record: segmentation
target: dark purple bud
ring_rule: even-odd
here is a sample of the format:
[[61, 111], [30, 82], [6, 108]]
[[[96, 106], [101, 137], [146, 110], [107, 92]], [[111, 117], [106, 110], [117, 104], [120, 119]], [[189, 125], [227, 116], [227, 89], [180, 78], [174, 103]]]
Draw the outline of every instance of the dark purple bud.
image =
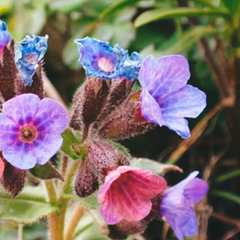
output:
[[80, 126], [83, 134], [83, 138], [87, 138], [86, 137], [88, 133], [89, 125], [96, 120], [102, 109], [104, 105], [108, 95], [110, 87], [109, 88], [110, 83], [106, 80], [94, 77], [88, 77], [85, 84], [82, 86], [76, 94], [73, 101], [72, 115], [70, 123], [75, 130], [79, 130], [78, 126]]
[[75, 184], [75, 188], [76, 194], [80, 197], [86, 197], [90, 195], [94, 192], [99, 188], [98, 178], [94, 175], [91, 169], [91, 167], [87, 158], [85, 158], [82, 163], [79, 169], [78, 173], [76, 177]]
[[6, 101], [15, 96], [16, 94], [16, 92], [15, 87], [18, 76], [18, 74], [17, 76], [18, 71], [15, 64], [14, 57], [13, 48], [14, 50], [14, 42], [12, 39], [11, 43], [10, 48], [4, 47], [3, 52], [3, 64], [0, 64], [0, 90], [3, 97], [5, 101]]
[[149, 128], [153, 128], [155, 126], [143, 119], [139, 111], [140, 107], [140, 103], [139, 98], [140, 92], [135, 92], [124, 102], [116, 109], [110, 114], [106, 118], [99, 130], [100, 134], [108, 138], [114, 139], [116, 140], [120, 139], [124, 139], [138, 135], [146, 132]]
[[12, 196], [14, 198], [21, 192], [24, 186], [25, 182], [26, 171], [14, 167], [9, 163], [5, 161], [5, 167], [2, 178], [1, 179], [2, 184], [5, 190], [9, 192]]
[[105, 176], [107, 175], [109, 171], [116, 169], [118, 166], [125, 165], [129, 165], [129, 163], [125, 156], [112, 146], [107, 143], [100, 141], [94, 141], [89, 144], [88, 151], [88, 157], [91, 168], [94, 175], [98, 177], [100, 180], [104, 180]]

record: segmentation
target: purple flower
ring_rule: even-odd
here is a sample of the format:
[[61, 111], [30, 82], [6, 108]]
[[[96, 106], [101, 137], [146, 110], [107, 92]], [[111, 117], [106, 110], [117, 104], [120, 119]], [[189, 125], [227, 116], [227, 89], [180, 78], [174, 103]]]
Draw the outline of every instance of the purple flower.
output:
[[152, 56], [149, 56], [144, 60], [139, 73], [139, 78], [142, 88], [142, 92], [140, 97], [141, 103], [141, 112], [143, 117], [148, 121], [163, 126], [163, 125], [174, 131], [183, 138], [190, 138], [190, 131], [188, 126], [188, 122], [184, 117], [194, 118], [198, 116], [206, 106], [206, 97], [205, 93], [190, 85], [185, 85], [190, 77], [189, 66], [187, 60], [182, 55], [171, 55], [162, 57], [155, 61]]
[[103, 185], [99, 191], [98, 198], [98, 202], [103, 202], [100, 207], [100, 211], [106, 223], [111, 224], [115, 224], [119, 222], [124, 219], [130, 222], [134, 222], [139, 221], [146, 217], [150, 213], [152, 206], [151, 199], [153, 198], [163, 191], [166, 187], [166, 181], [162, 177], [152, 173], [150, 170], [146, 170], [135, 168], [128, 166], [121, 166], [116, 169], [109, 172], [107, 176]]
[[196, 234], [198, 230], [198, 226], [196, 218], [195, 212], [192, 206], [201, 200], [206, 194], [208, 190], [208, 186], [206, 182], [196, 177], [199, 173], [198, 171], [194, 171], [184, 180], [180, 182], [174, 186], [169, 188], [165, 191], [161, 202], [160, 209], [160, 215], [166, 218], [166, 220], [173, 230], [174, 230], [175, 234], [179, 240], [184, 240], [184, 236], [188, 237]]
[[3, 157], [12, 165], [17, 168], [25, 170], [33, 168], [36, 163], [42, 165], [46, 163], [53, 155], [57, 153], [61, 146], [63, 140], [60, 134], [68, 127], [68, 116], [65, 108], [53, 100], [46, 98], [40, 100], [38, 96], [33, 94], [23, 94], [9, 100], [3, 104], [3, 113], [0, 114], [0, 151], [2, 151]]
[[96, 77], [107, 79], [119, 78], [134, 79], [138, 77], [138, 75], [142, 60], [140, 56], [137, 52], [133, 52], [131, 56], [129, 57], [128, 53], [117, 44], [112, 48], [108, 42], [101, 41], [88, 37], [82, 39], [76, 39], [75, 41], [78, 45], [80, 56], [79, 61], [82, 65], [86, 72], [86, 75]]
[[37, 68], [39, 63], [43, 58], [44, 55], [47, 50], [47, 46], [48, 34], [44, 37], [40, 37], [34, 35], [31, 37], [27, 35], [22, 41], [17, 44], [19, 44], [19, 48], [15, 53], [15, 61], [21, 77], [25, 85], [31, 85], [32, 83], [32, 78]]
[[0, 20], [0, 50], [4, 48], [4, 46], [6, 46], [11, 39], [11, 37], [9, 31], [8, 31], [6, 23]]

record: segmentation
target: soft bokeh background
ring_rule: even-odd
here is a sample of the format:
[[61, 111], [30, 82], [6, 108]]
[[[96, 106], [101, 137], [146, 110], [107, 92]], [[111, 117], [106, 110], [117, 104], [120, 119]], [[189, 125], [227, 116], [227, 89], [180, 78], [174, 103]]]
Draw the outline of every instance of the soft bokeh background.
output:
[[[174, 163], [183, 169], [185, 173], [170, 173], [166, 175], [169, 185], [173, 185], [188, 175], [192, 170], [200, 170], [200, 177], [208, 181], [210, 188], [207, 198], [196, 206], [197, 213], [200, 225], [199, 235], [188, 239], [234, 239], [240, 239], [240, 118], [240, 69], [239, 65], [240, 53], [239, 29], [240, 0], [194, 0], [190, 1], [178, 0], [0, 0], [0, 18], [7, 22], [11, 34], [14, 39], [19, 41], [27, 34], [49, 35], [48, 50], [44, 59], [44, 66], [46, 74], [60, 94], [66, 104], [70, 106], [72, 97], [76, 90], [84, 80], [84, 71], [77, 60], [79, 56], [74, 39], [89, 36], [106, 41], [110, 41], [113, 45], [117, 43], [130, 52], [138, 50], [143, 58], [149, 54], [153, 54], [157, 58], [163, 55], [172, 54], [183, 54], [189, 61], [191, 73], [189, 83], [203, 90], [207, 95], [207, 106], [203, 113], [196, 119], [190, 119], [189, 124], [192, 131], [192, 137], [188, 140], [183, 140], [175, 133], [164, 127], [157, 127], [146, 134], [123, 142], [129, 148], [132, 156], [150, 158], [163, 163]], [[175, 239], [174, 234], [170, 230], [166, 235], [166, 227], [159, 221], [153, 221], [141, 239], [154, 240]], [[46, 219], [24, 228], [24, 240], [38, 240], [47, 238], [46, 227]], [[98, 235], [88, 234], [93, 232], [87, 218], [83, 218], [77, 239], [89, 240], [107, 239]], [[3, 221], [0, 225], [0, 239], [16, 239], [17, 229], [15, 224]], [[140, 239], [137, 235], [135, 239]]]

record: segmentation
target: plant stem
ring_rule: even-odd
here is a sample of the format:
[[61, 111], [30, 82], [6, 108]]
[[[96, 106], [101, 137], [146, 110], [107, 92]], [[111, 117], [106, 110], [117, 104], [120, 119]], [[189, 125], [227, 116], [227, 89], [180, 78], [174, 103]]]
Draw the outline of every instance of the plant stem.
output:
[[78, 205], [74, 211], [74, 212], [68, 226], [64, 236], [64, 240], [71, 240], [75, 230], [77, 226], [85, 211], [85, 208], [80, 204], [78, 204]]
[[23, 226], [24, 225], [20, 224], [18, 226], [18, 240], [23, 240]]
[[79, 161], [73, 161], [70, 166], [66, 174], [65, 181], [61, 190], [61, 193], [59, 199], [57, 199], [55, 188], [53, 184], [52, 180], [49, 180], [45, 181], [45, 184], [48, 192], [49, 198], [49, 202], [52, 204], [57, 204], [57, 205], [61, 210], [60, 214], [55, 213], [51, 213], [50, 216], [50, 232], [51, 240], [63, 240], [64, 230], [64, 223], [66, 211], [68, 203], [69, 200], [64, 196], [65, 193], [71, 189], [72, 182], [75, 175], [81, 163], [80, 159]]

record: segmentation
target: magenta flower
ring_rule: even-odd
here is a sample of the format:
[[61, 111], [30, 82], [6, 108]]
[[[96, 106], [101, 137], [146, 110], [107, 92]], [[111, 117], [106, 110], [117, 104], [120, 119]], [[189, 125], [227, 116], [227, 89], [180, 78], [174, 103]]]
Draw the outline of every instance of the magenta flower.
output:
[[140, 97], [141, 103], [141, 112], [143, 117], [150, 122], [153, 123], [166, 126], [177, 133], [183, 138], [190, 138], [190, 131], [188, 126], [188, 122], [184, 117], [194, 118], [198, 116], [206, 106], [206, 97], [205, 93], [196, 88], [186, 84], [190, 76], [188, 61], [182, 55], [171, 55], [162, 57], [155, 61], [152, 56], [149, 56], [144, 60], [139, 73], [139, 78], [142, 88], [142, 92]]
[[140, 221], [144, 218], [150, 213], [152, 205], [151, 200], [149, 200], [153, 198], [165, 189], [167, 185], [165, 180], [161, 177], [155, 174], [148, 170], [144, 170], [135, 168], [128, 166], [121, 166], [116, 169], [109, 172], [105, 179], [105, 182], [99, 191], [98, 198], [98, 202], [103, 202], [100, 207], [100, 211], [106, 223], [111, 224], [115, 224], [119, 222], [124, 219], [130, 222]]
[[196, 234], [198, 230], [198, 226], [196, 218], [195, 212], [192, 206], [201, 200], [206, 194], [208, 190], [208, 186], [206, 182], [196, 177], [199, 173], [198, 171], [194, 171], [184, 180], [180, 182], [174, 186], [167, 189], [164, 193], [160, 207], [160, 215], [166, 218], [166, 220], [173, 230], [174, 230], [175, 234], [179, 240], [184, 240], [184, 236], [189, 237]]
[[12, 165], [17, 168], [25, 170], [33, 168], [36, 163], [42, 165], [46, 163], [53, 155], [57, 153], [61, 146], [63, 140], [60, 134], [68, 127], [68, 116], [65, 108], [53, 100], [46, 98], [40, 100], [38, 96], [33, 94], [23, 94], [9, 100], [3, 104], [3, 113], [0, 114], [0, 151], [2, 151], [3, 157]]

